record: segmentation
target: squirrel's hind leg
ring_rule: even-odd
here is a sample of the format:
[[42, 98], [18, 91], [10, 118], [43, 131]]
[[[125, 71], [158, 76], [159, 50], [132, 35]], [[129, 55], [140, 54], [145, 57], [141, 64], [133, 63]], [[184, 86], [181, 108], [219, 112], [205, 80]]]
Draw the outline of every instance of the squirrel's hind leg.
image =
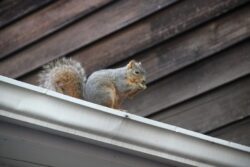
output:
[[104, 106], [105, 106], [116, 109], [118, 107], [116, 95], [116, 89], [112, 86], [113, 87], [109, 87], [106, 89], [106, 93], [107, 93], [105, 97], [104, 98]]
[[111, 108], [116, 108], [116, 96], [114, 87], [109, 85], [105, 86], [101, 85], [103, 86], [101, 87], [100, 89], [98, 84], [98, 86], [94, 85], [90, 85], [92, 86], [88, 88], [90, 89], [87, 89], [87, 100], [91, 101], [92, 102], [101, 105]]

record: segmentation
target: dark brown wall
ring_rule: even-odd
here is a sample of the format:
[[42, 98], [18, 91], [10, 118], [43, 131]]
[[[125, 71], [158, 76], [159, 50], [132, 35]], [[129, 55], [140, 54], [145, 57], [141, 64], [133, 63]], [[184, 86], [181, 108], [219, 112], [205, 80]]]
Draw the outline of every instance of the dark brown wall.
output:
[[132, 113], [199, 132], [250, 146], [250, 58], [250, 0], [244, 0], [167, 0], [153, 0], [149, 1], [141, 0], [77, 0], [71, 1], [63, 0], [57, 1], [53, 0], [37, 1], [23, 0], [21, 4], [20, 0], [1, 0], [0, 5], [0, 74], [37, 85], [37, 75], [43, 65], [59, 57], [66, 56], [80, 61], [84, 66], [88, 74], [99, 69], [115, 67], [126, 64], [131, 58], [141, 61], [145, 67], [148, 75], [148, 89], [132, 100], [126, 102], [124, 107]]

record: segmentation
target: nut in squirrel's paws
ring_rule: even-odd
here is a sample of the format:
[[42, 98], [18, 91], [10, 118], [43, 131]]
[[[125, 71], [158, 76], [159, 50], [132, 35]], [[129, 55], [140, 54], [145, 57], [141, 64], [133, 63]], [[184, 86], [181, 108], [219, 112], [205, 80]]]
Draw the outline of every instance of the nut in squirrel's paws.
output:
[[148, 87], [146, 86], [145, 82], [139, 84], [140, 89], [144, 90], [145, 89]]

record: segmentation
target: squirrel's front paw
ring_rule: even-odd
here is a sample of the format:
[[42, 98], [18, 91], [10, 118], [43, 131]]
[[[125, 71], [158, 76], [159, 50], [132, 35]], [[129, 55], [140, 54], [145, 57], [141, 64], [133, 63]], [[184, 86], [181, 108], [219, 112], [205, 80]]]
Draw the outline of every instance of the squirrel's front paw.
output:
[[140, 89], [144, 90], [145, 89], [148, 87], [144, 84], [140, 83], [139, 85]]

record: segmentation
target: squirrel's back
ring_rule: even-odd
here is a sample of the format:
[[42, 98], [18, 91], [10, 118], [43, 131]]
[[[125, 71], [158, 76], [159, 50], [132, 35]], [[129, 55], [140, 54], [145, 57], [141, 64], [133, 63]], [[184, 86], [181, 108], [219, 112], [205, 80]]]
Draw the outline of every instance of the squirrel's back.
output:
[[80, 98], [82, 99], [84, 96], [84, 90], [86, 79], [86, 77], [84, 69], [79, 62], [70, 59], [64, 58], [57, 60], [48, 64], [43, 67], [43, 71], [40, 73], [39, 78], [39, 83], [42, 87], [62, 93], [73, 97]]

